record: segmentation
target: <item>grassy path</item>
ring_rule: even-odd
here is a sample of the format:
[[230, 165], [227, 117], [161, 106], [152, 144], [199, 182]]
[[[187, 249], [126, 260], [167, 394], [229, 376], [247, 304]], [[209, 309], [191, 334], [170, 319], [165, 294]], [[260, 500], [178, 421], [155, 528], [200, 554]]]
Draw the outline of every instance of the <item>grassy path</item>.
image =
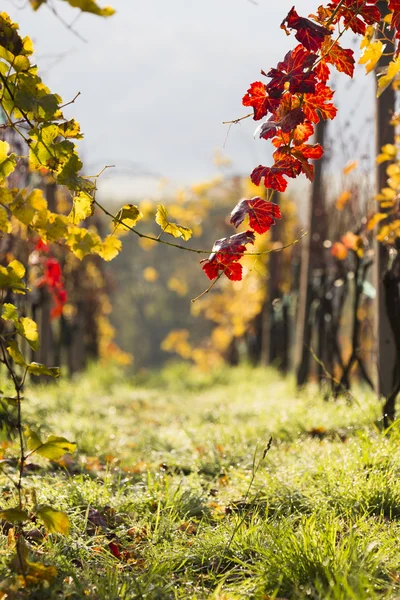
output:
[[[400, 599], [400, 481], [400, 430], [394, 426], [391, 437], [383, 437], [375, 423], [380, 409], [372, 399], [360, 393], [352, 404], [323, 402], [313, 390], [296, 398], [293, 388], [270, 371], [240, 369], [207, 376], [197, 375], [179, 366], [144, 380], [127, 381], [123, 376], [97, 368], [80, 379], [44, 389], [30, 389], [24, 410], [30, 425], [44, 433], [57, 433], [77, 442], [78, 452], [50, 465], [35, 458], [25, 477], [25, 487], [36, 488], [38, 502], [67, 511], [72, 523], [69, 536], [45, 535], [35, 522], [27, 536], [34, 556], [57, 568], [57, 576], [51, 585], [17, 591], [11, 583], [7, 535], [0, 535], [0, 600], [24, 598], [81, 600], [174, 599], [308, 599], [347, 600]], [[15, 504], [9, 480], [1, 477], [1, 508]], [[15, 450], [3, 442], [3, 457], [12, 456]], [[271, 436], [273, 442], [264, 460], [262, 456]]]

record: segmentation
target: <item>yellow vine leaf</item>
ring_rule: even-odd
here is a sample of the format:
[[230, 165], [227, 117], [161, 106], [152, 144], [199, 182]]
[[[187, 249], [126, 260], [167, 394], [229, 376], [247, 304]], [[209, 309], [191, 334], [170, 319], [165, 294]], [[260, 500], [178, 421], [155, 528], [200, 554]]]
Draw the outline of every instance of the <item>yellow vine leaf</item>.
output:
[[26, 367], [26, 362], [24, 357], [20, 350], [17, 342], [13, 340], [9, 342], [9, 347], [8, 345], [7, 350], [10, 356], [18, 366]]
[[387, 167], [386, 172], [388, 176], [388, 180], [387, 181], [390, 188], [397, 190], [400, 188], [400, 165], [396, 163], [392, 163]]
[[382, 55], [385, 47], [381, 41], [377, 40], [373, 42], [370, 42], [364, 49], [363, 53], [359, 60], [359, 64], [363, 64], [366, 65], [366, 72], [367, 74], [374, 70]]
[[15, 217], [25, 225], [30, 225], [38, 212], [43, 211], [47, 209], [47, 201], [44, 197], [42, 190], [38, 189], [33, 189], [25, 199], [24, 190], [17, 194], [14, 200], [10, 206], [10, 210]]
[[374, 36], [375, 30], [374, 25], [370, 25], [366, 28], [366, 32], [361, 41], [360, 45], [360, 49], [363, 49], [367, 47], [371, 42]]
[[164, 232], [168, 233], [176, 238], [181, 237], [186, 241], [190, 239], [192, 235], [192, 230], [188, 227], [169, 222], [167, 216], [168, 218], [168, 212], [165, 206], [161, 205], [158, 205], [155, 219], [157, 224], [159, 225]]
[[26, 289], [25, 283], [23, 282], [23, 278], [25, 275], [25, 268], [18, 260], [12, 260], [7, 267], [0, 265], [0, 288], [9, 288], [16, 293], [23, 294], [25, 293]]
[[94, 200], [92, 196], [85, 191], [81, 191], [76, 194], [73, 199], [73, 206], [71, 211], [68, 216], [74, 225], [78, 225], [79, 223], [92, 215], [94, 211]]
[[381, 153], [377, 156], [376, 161], [379, 165], [380, 164], [387, 161], [392, 161], [396, 159], [397, 153], [397, 147], [392, 144], [387, 144], [381, 147]]
[[81, 260], [86, 256], [93, 253], [98, 254], [102, 247], [102, 243], [98, 234], [83, 228], [74, 227], [71, 228], [66, 242], [76, 257]]
[[395, 202], [397, 194], [395, 190], [389, 187], [386, 187], [382, 189], [380, 193], [375, 196], [375, 199], [380, 202], [381, 207], [384, 208], [389, 208], [393, 206]]
[[54, 213], [48, 210], [44, 210], [37, 213], [33, 221], [32, 226], [38, 233], [43, 241], [48, 242], [54, 241], [55, 242], [60, 240], [68, 234], [68, 228], [69, 224], [68, 217]]
[[119, 233], [122, 232], [127, 231], [127, 227], [131, 228], [135, 226], [139, 220], [143, 218], [143, 215], [138, 206], [131, 204], [124, 204], [118, 212], [115, 217], [113, 221], [114, 225], [114, 233], [118, 231]]
[[10, 147], [8, 143], [4, 141], [0, 141], [0, 183], [13, 172], [15, 168], [17, 160], [15, 153], [8, 154]]
[[[72, 7], [80, 9], [83, 12], [87, 12], [96, 15], [104, 17], [109, 17], [115, 14], [115, 10], [111, 6], [107, 6], [101, 9], [95, 0], [63, 0], [66, 2]], [[47, 0], [29, 0], [35, 11]]]
[[379, 78], [378, 83], [378, 87], [377, 96], [379, 97], [392, 82], [400, 70], [400, 56], [390, 62], [389, 66], [385, 69], [383, 75]]
[[97, 253], [106, 261], [110, 261], [118, 255], [122, 248], [122, 244], [120, 240], [114, 235], [108, 235], [104, 240], [100, 248]]
[[367, 230], [369, 231], [373, 230], [378, 223], [384, 219], [387, 218], [388, 215], [384, 213], [375, 213], [368, 221], [367, 226]]
[[0, 231], [4, 232], [5, 233], [10, 233], [11, 231], [11, 224], [9, 220], [7, 211], [4, 207], [0, 206]]

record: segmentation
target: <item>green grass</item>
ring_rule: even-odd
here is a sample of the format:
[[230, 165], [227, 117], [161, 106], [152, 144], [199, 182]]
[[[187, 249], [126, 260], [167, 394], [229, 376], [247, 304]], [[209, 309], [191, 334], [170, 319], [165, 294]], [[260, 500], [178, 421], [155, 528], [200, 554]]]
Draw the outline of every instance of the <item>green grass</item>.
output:
[[[380, 407], [374, 398], [361, 391], [350, 404], [343, 400], [324, 402], [314, 388], [297, 396], [291, 382], [281, 380], [273, 371], [243, 368], [202, 375], [179, 364], [156, 374], [138, 376], [131, 380], [114, 369], [97, 367], [74, 381], [28, 390], [24, 408], [25, 420], [42, 434], [54, 433], [78, 442], [77, 453], [51, 465], [33, 456], [23, 483], [28, 490], [36, 489], [37, 501], [68, 512], [72, 525], [69, 536], [45, 535], [37, 522], [26, 529], [32, 558], [57, 567], [57, 577], [51, 585], [14, 591], [7, 535], [0, 535], [0, 590], [7, 590], [8, 598], [123, 600], [134, 598], [235, 600], [239, 598], [353, 600], [400, 599], [400, 427], [394, 426], [389, 437], [381, 434], [379, 425]], [[1, 508], [16, 505], [11, 483], [3, 477]], [[5, 449], [6, 457], [15, 455], [15, 445]], [[273, 440], [266, 457], [261, 458], [271, 436]], [[115, 558], [109, 545], [117, 549], [121, 556]]]

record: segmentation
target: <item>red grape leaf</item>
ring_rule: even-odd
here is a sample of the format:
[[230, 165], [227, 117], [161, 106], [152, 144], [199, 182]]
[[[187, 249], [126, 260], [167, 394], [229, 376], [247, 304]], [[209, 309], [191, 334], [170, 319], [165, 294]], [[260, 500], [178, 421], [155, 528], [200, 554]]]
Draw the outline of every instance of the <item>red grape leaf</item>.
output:
[[302, 107], [307, 119], [314, 123], [318, 123], [321, 118], [325, 120], [335, 118], [338, 109], [330, 102], [332, 99], [335, 92], [323, 83], [318, 83], [315, 90], [315, 93], [311, 94], [305, 94], [303, 98], [303, 103]]
[[266, 89], [266, 85], [258, 81], [257, 82], [253, 82], [241, 101], [244, 106], [252, 107], [254, 111], [254, 120], [259, 120], [268, 114], [268, 112], [272, 112], [277, 105], [276, 99], [271, 99], [268, 95]]
[[327, 6], [328, 10], [330, 9], [334, 11], [338, 9], [332, 23], [338, 23], [341, 18], [343, 18], [344, 25], [352, 30], [354, 33], [364, 35], [366, 31], [366, 24], [371, 25], [375, 23], [379, 23], [381, 19], [381, 15], [379, 10], [376, 5], [378, 0], [345, 0], [340, 6], [341, 0], [332, 0]]
[[293, 50], [288, 52], [283, 61], [278, 63], [277, 67], [270, 70], [267, 75], [271, 80], [267, 87], [268, 94], [275, 98], [280, 97], [287, 85], [290, 93], [314, 93], [317, 82], [316, 74], [311, 69], [317, 58], [316, 54], [311, 53], [300, 44]]
[[272, 140], [272, 144], [277, 148], [281, 147], [283, 145], [290, 145], [291, 140], [295, 146], [297, 146], [302, 144], [308, 140], [314, 133], [314, 127], [312, 123], [307, 121], [297, 126], [290, 134], [281, 132], [278, 137], [277, 137]]
[[311, 20], [299, 16], [294, 7], [293, 6], [280, 26], [288, 33], [287, 28], [296, 30], [295, 38], [307, 49], [312, 52], [317, 52], [321, 47], [324, 41], [325, 37], [331, 35], [331, 32], [325, 27], [312, 22]]
[[273, 189], [280, 192], [285, 192], [288, 183], [283, 176], [294, 178], [301, 173], [301, 163], [289, 156], [286, 156], [279, 160], [271, 167], [267, 167], [260, 165], [254, 169], [251, 175], [251, 180], [255, 185], [259, 185], [263, 177], [264, 179], [264, 184], [267, 189]]
[[249, 230], [232, 236], [229, 238], [223, 238], [216, 241], [213, 247], [212, 252], [208, 258], [201, 261], [203, 264], [202, 268], [210, 280], [216, 279], [221, 271], [231, 280], [241, 280], [242, 276], [242, 265], [234, 264], [241, 259], [246, 249], [246, 244], [250, 243], [254, 245], [255, 233]]
[[331, 38], [326, 38], [321, 50], [322, 56], [323, 57], [320, 64], [316, 67], [316, 71], [320, 73], [319, 79], [323, 82], [327, 81], [322, 72], [324, 68], [328, 68], [327, 63], [334, 65], [337, 70], [353, 78], [355, 65], [354, 55], [354, 51], [350, 49], [345, 49], [340, 46], [338, 42], [332, 42]]
[[230, 222], [237, 228], [243, 221], [247, 213], [249, 217], [249, 224], [255, 232], [262, 234], [268, 231], [275, 223], [275, 219], [281, 219], [281, 212], [277, 204], [267, 201], [260, 197], [255, 197], [251, 199], [242, 199], [236, 206], [231, 213]]

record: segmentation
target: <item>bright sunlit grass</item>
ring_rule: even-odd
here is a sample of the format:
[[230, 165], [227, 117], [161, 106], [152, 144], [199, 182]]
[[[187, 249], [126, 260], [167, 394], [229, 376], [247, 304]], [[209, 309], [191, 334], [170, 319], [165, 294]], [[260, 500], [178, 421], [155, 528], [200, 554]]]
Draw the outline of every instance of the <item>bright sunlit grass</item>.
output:
[[[361, 390], [352, 401], [323, 402], [316, 389], [297, 395], [291, 382], [283, 381], [272, 371], [243, 368], [202, 375], [179, 365], [154, 374], [129, 379], [121, 373], [96, 367], [84, 377], [45, 388], [31, 387], [24, 409], [28, 422], [43, 433], [55, 432], [77, 442], [79, 451], [56, 464], [36, 463], [26, 470], [25, 488], [37, 486], [38, 501], [67, 511], [73, 525], [69, 537], [54, 535], [43, 537], [38, 524], [32, 523], [30, 541], [34, 553], [46, 547], [46, 561], [57, 566], [57, 582], [25, 597], [110, 600], [138, 598], [157, 599], [310, 598], [336, 600], [400, 599], [400, 555], [398, 551], [400, 504], [400, 430], [395, 425], [390, 436], [382, 436], [379, 426], [380, 407], [374, 398]], [[4, 579], [8, 573], [7, 536], [1, 536], [0, 558]], [[13, 505], [12, 488], [6, 479], [2, 480], [3, 506]], [[264, 460], [262, 455], [272, 436], [272, 444]]]

